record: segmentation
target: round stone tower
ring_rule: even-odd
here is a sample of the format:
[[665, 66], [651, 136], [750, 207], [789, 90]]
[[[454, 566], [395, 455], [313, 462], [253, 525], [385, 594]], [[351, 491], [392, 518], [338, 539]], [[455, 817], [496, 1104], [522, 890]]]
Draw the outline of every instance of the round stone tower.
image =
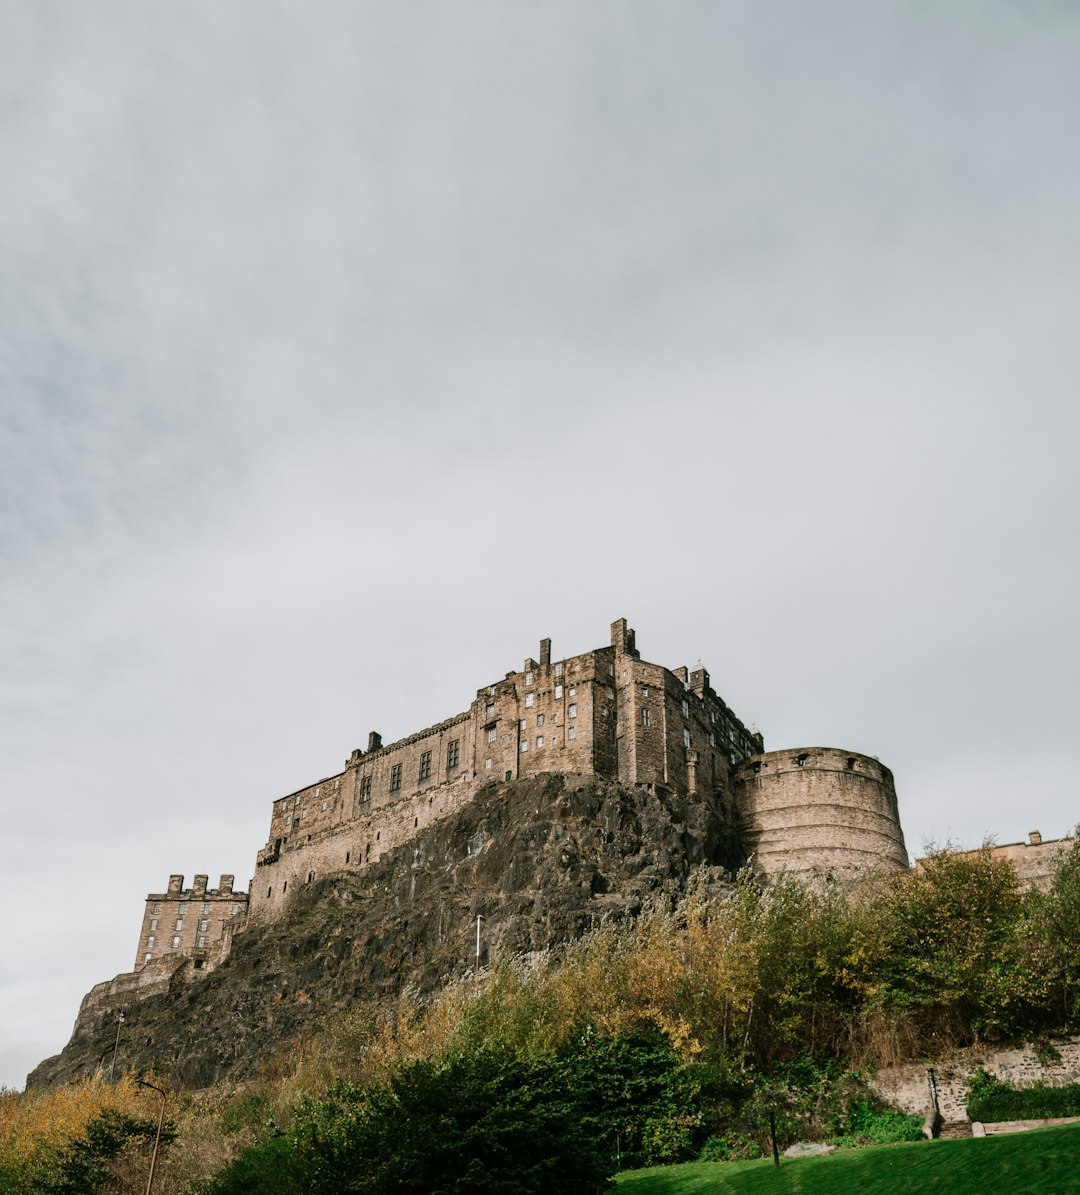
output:
[[876, 759], [841, 749], [815, 747], [762, 753], [748, 758], [738, 766], [735, 776], [735, 797], [744, 851], [758, 873], [767, 878], [786, 869], [789, 873], [849, 874], [874, 868], [907, 869], [909, 863], [899, 818], [892, 773]]

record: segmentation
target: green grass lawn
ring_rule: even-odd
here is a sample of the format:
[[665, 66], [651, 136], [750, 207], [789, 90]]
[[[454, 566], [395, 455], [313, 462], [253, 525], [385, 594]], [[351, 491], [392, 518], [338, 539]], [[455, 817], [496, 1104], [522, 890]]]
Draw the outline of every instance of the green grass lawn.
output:
[[1067, 1195], [1080, 1192], [1080, 1124], [987, 1138], [880, 1146], [821, 1157], [795, 1160], [782, 1158], [780, 1171], [775, 1170], [771, 1160], [730, 1163], [692, 1163], [627, 1172], [619, 1177], [617, 1195], [696, 1195], [700, 1193], [731, 1195], [850, 1195], [915, 1195], [927, 1191], [940, 1195]]

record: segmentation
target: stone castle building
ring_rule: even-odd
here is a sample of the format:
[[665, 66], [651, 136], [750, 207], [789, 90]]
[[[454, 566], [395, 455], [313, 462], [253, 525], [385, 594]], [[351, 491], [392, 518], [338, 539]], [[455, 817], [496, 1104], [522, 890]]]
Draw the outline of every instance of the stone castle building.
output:
[[332, 871], [360, 870], [467, 803], [487, 784], [550, 773], [595, 776], [686, 800], [708, 799], [723, 821], [719, 839], [727, 844], [723, 864], [734, 869], [749, 861], [765, 878], [780, 871], [850, 873], [874, 867], [907, 868], [908, 862], [891, 771], [875, 759], [843, 749], [811, 748], [766, 752], [761, 734], [743, 723], [712, 688], [706, 669], [668, 668], [641, 659], [633, 629], [622, 618], [611, 625], [610, 644], [569, 658], [553, 660], [550, 639], [541, 640], [538, 658], [478, 689], [467, 710], [386, 746], [377, 732], [370, 733], [366, 750], [354, 749], [343, 770], [274, 801], [267, 844], [259, 851], [249, 894], [233, 893], [231, 876], [208, 893], [204, 875], [185, 891], [182, 876], [170, 877], [169, 892], [147, 897], [136, 967], [192, 959], [201, 970], [225, 956], [233, 932], [244, 923], [265, 924], [280, 916], [301, 887]]

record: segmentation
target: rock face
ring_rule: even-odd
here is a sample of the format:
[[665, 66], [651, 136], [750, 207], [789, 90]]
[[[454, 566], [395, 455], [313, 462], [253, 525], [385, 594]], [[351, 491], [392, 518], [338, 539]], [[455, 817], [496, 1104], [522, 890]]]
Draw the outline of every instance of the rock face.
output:
[[585, 777], [554, 774], [489, 786], [461, 811], [437, 823], [360, 875], [342, 872], [311, 882], [286, 917], [237, 934], [231, 954], [217, 970], [197, 978], [183, 967], [159, 975], [144, 994], [118, 980], [98, 986], [84, 1001], [71, 1040], [61, 1054], [42, 1062], [28, 1078], [28, 1085], [45, 1085], [92, 1072], [111, 1059], [120, 1008], [125, 1011], [116, 1066], [165, 1075], [176, 1085], [198, 1089], [226, 1076], [249, 1076], [271, 1057], [286, 1052], [300, 1036], [360, 1002], [380, 1000], [407, 988], [424, 994], [474, 966], [476, 917], [482, 915], [481, 963], [485, 965], [554, 947], [605, 921], [634, 915], [649, 896], [677, 897], [693, 870], [705, 864], [719, 883], [740, 854], [739, 844], [723, 838], [725, 820], [714, 805]]

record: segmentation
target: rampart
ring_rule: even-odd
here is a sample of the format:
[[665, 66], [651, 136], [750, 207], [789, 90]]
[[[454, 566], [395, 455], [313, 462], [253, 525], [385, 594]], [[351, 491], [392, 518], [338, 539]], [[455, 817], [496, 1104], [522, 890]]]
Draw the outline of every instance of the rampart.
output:
[[756, 870], [767, 877], [782, 871], [842, 874], [878, 866], [905, 870], [909, 864], [899, 817], [892, 772], [872, 757], [835, 749], [817, 747], [761, 753], [743, 762], [737, 770], [738, 808], [743, 845]]

